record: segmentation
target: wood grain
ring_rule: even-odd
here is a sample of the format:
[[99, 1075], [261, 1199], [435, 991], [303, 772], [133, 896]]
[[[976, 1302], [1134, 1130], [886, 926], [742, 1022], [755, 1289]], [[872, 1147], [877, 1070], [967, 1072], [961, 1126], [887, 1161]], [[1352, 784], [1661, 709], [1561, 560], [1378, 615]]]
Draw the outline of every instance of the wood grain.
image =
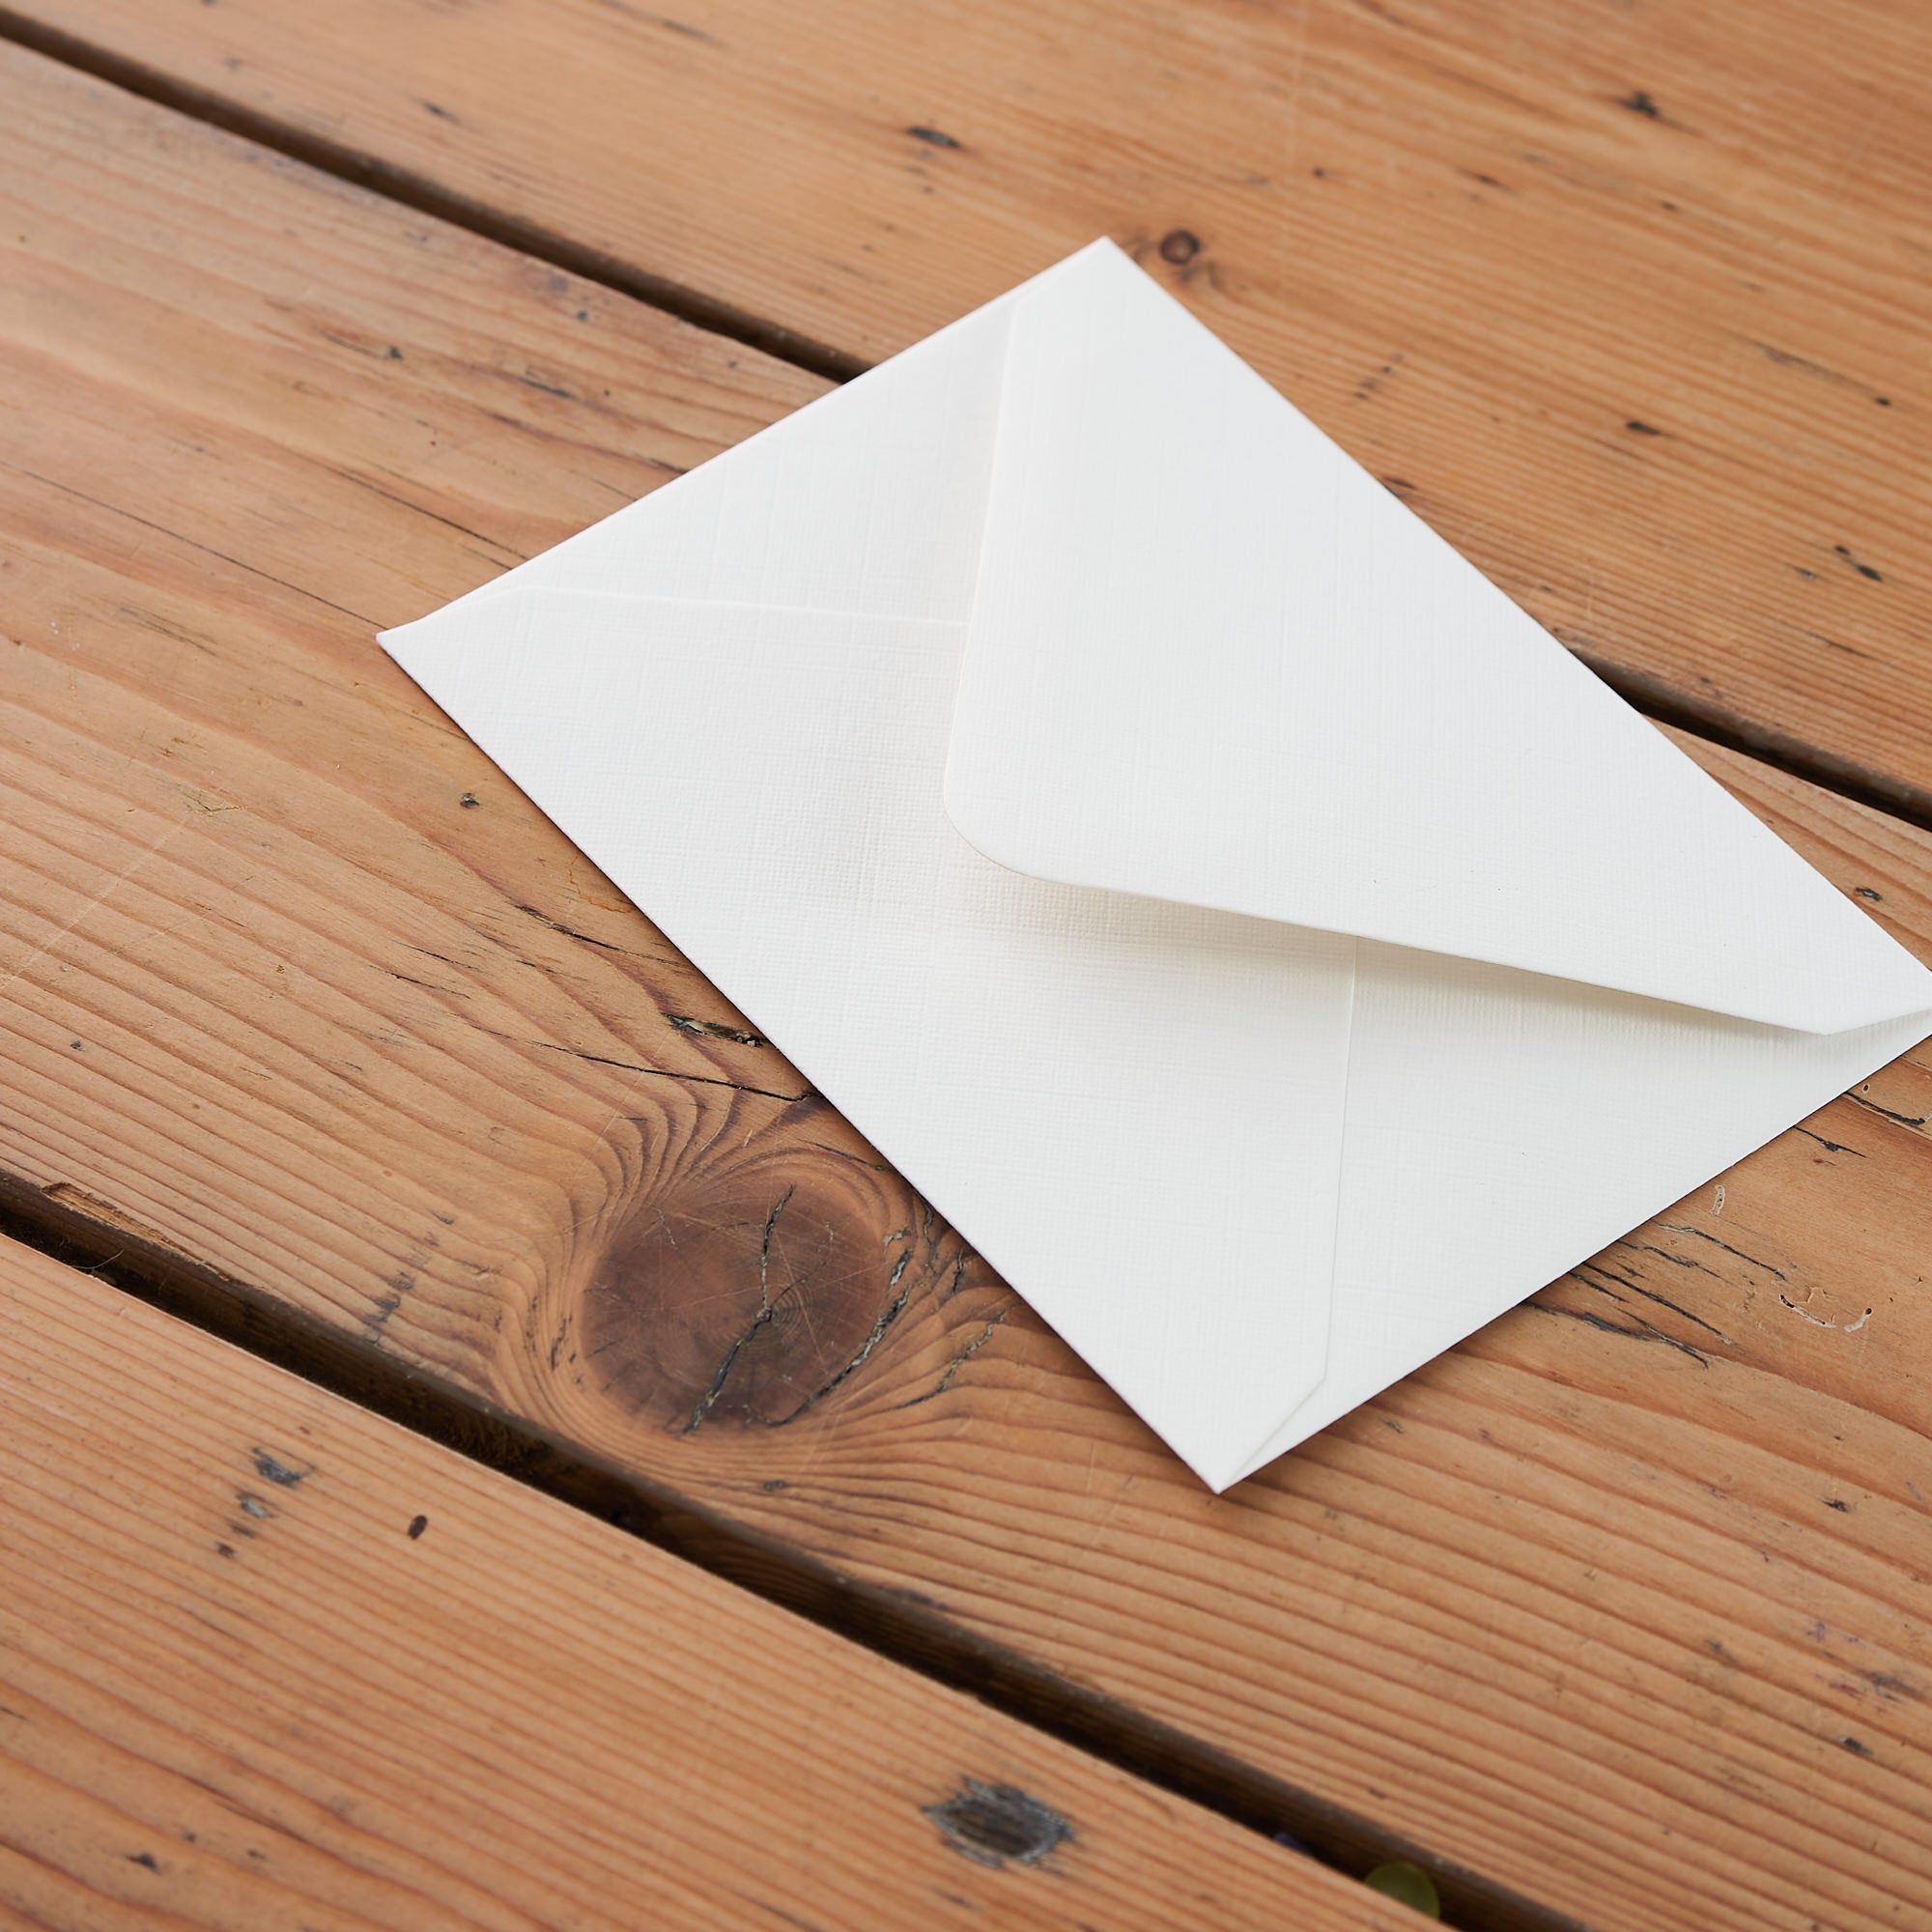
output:
[[[371, 637], [798, 401], [816, 385], [750, 353], [14, 51], [0, 57], [0, 628], [6, 635], [0, 924], [0, 1175], [138, 1255], [182, 1254], [246, 1294], [489, 1401], [644, 1484], [1001, 1658], [1050, 1675], [1068, 1707], [1219, 1752], [1244, 1789], [1374, 1819], [1427, 1851], [1455, 1897], [1527, 1896], [1605, 1931], [1839, 1932], [1921, 1925], [1932, 1878], [1932, 1644], [1925, 1628], [1932, 1065], [1920, 1051], [1228, 1497], [1208, 1496], [380, 655]], [[1695, 753], [1921, 953], [1932, 957], [1932, 838], [1742, 758]]]
[[1389, 1932], [1419, 1920], [1354, 1883], [1017, 1724], [12, 1243], [0, 1247], [0, 1537], [10, 1553], [0, 1641], [0, 1908], [48, 1927], [329, 1928], [788, 1926], [1239, 1927]]
[[1932, 821], [1932, 406], [1923, 295], [1932, 243], [1932, 12], [1902, 0], [1698, 0], [1665, 10], [1496, 0], [990, 0], [906, 8], [895, 0], [686, 0], [663, 9], [618, 0], [342, 0], [325, 9], [290, 0], [16, 0], [15, 32], [59, 35], [215, 112], [659, 297], [730, 310], [862, 360], [896, 350], [1097, 234], [1113, 234], [1321, 424], [1555, 632], [1647, 700]]

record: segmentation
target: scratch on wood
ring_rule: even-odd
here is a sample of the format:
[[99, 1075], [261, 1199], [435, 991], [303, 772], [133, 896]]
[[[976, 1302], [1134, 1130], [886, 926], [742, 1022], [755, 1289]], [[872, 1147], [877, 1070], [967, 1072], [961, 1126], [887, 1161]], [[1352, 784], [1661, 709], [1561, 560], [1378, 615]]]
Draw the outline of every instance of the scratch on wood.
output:
[[1837, 1330], [1849, 1334], [1862, 1330], [1869, 1321], [1875, 1310], [1868, 1306], [1855, 1321], [1842, 1324], [1812, 1315], [1808, 1309], [1780, 1292], [1777, 1297], [1780, 1303], [1806, 1322], [1821, 1329]]
[[1648, 1343], [1658, 1343], [1690, 1356], [1701, 1366], [1709, 1367], [1708, 1358], [1696, 1348], [1666, 1333], [1636, 1316], [1637, 1327], [1628, 1327], [1605, 1320], [1588, 1311], [1564, 1308], [1551, 1304], [1532, 1301], [1526, 1305], [1548, 1314], [1581, 1322], [1603, 1332]]
[[766, 1214], [758, 1260], [760, 1307], [746, 1329], [730, 1344], [710, 1384], [700, 1398], [684, 1431], [687, 1435], [696, 1431], [716, 1404], [742, 1350], [774, 1317], [776, 1311], [769, 1293], [769, 1267], [774, 1236], [782, 1213], [792, 1198], [796, 1187], [788, 1185]]
[[700, 1020], [681, 1014], [666, 1014], [668, 1021], [675, 1030], [693, 1037], [722, 1039], [751, 1047], [766, 1047], [770, 1042], [755, 1033], [720, 1022]]
[[1784, 1271], [1759, 1258], [1753, 1257], [1703, 1230], [1685, 1224], [1660, 1223], [1655, 1224], [1669, 1232], [1680, 1234], [1705, 1241], [1756, 1268], [1761, 1268], [1779, 1281], [1785, 1281], [1789, 1278]]
[[908, 1408], [930, 1401], [946, 1393], [967, 1362], [984, 1348], [1010, 1311], [1012, 1304], [1009, 1304], [985, 1322], [980, 1333], [950, 1360], [932, 1388], [895, 1406], [898, 1409]]

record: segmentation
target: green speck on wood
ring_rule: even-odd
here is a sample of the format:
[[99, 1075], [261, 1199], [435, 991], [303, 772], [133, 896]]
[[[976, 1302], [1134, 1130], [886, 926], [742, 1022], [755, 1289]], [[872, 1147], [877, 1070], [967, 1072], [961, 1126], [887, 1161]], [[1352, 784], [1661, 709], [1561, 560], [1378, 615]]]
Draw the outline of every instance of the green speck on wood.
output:
[[1405, 1861], [1396, 1861], [1381, 1864], [1369, 1872], [1363, 1882], [1369, 1887], [1414, 1909], [1430, 1918], [1439, 1919], [1441, 1915], [1439, 1897], [1435, 1885], [1428, 1873], [1414, 1863]]

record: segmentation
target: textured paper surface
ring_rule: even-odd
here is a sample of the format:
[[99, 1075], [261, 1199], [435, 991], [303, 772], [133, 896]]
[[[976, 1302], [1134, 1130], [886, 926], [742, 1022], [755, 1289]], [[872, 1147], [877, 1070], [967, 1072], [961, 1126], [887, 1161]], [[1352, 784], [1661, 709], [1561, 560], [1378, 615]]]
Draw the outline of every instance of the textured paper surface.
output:
[[1927, 1004], [1918, 964], [1116, 250], [1094, 249], [1014, 302], [969, 654], [955, 714], [946, 795], [956, 823], [991, 856], [1026, 871], [1362, 934], [1810, 1030], [1838, 1031]]
[[1354, 1406], [1919, 1039], [1932, 977], [1484, 582], [1104, 243], [384, 644], [424, 687], [1211, 1486], [1223, 1487]]

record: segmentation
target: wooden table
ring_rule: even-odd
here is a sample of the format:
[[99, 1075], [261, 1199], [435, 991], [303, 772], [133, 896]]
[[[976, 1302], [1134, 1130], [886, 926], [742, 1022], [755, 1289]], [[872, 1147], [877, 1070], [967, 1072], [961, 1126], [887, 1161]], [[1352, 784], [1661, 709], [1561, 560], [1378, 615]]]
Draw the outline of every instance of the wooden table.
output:
[[[1931, 1926], [1932, 1059], [1908, 1057], [1227, 1497], [1210, 1497], [376, 649], [372, 636], [488, 579], [1105, 231], [1911, 948], [1932, 960], [1932, 14], [1915, 2], [1493, 0], [981, 0], [976, 5], [674, 0], [32, 0], [0, 14], [0, 1924], [70, 1927], [1384, 1927], [1420, 1922], [1355, 1876], [1394, 1857], [1423, 1864], [1464, 1928], [1818, 1932]], [[797, 1227], [765, 1321], [754, 1264], [778, 1199]]]

